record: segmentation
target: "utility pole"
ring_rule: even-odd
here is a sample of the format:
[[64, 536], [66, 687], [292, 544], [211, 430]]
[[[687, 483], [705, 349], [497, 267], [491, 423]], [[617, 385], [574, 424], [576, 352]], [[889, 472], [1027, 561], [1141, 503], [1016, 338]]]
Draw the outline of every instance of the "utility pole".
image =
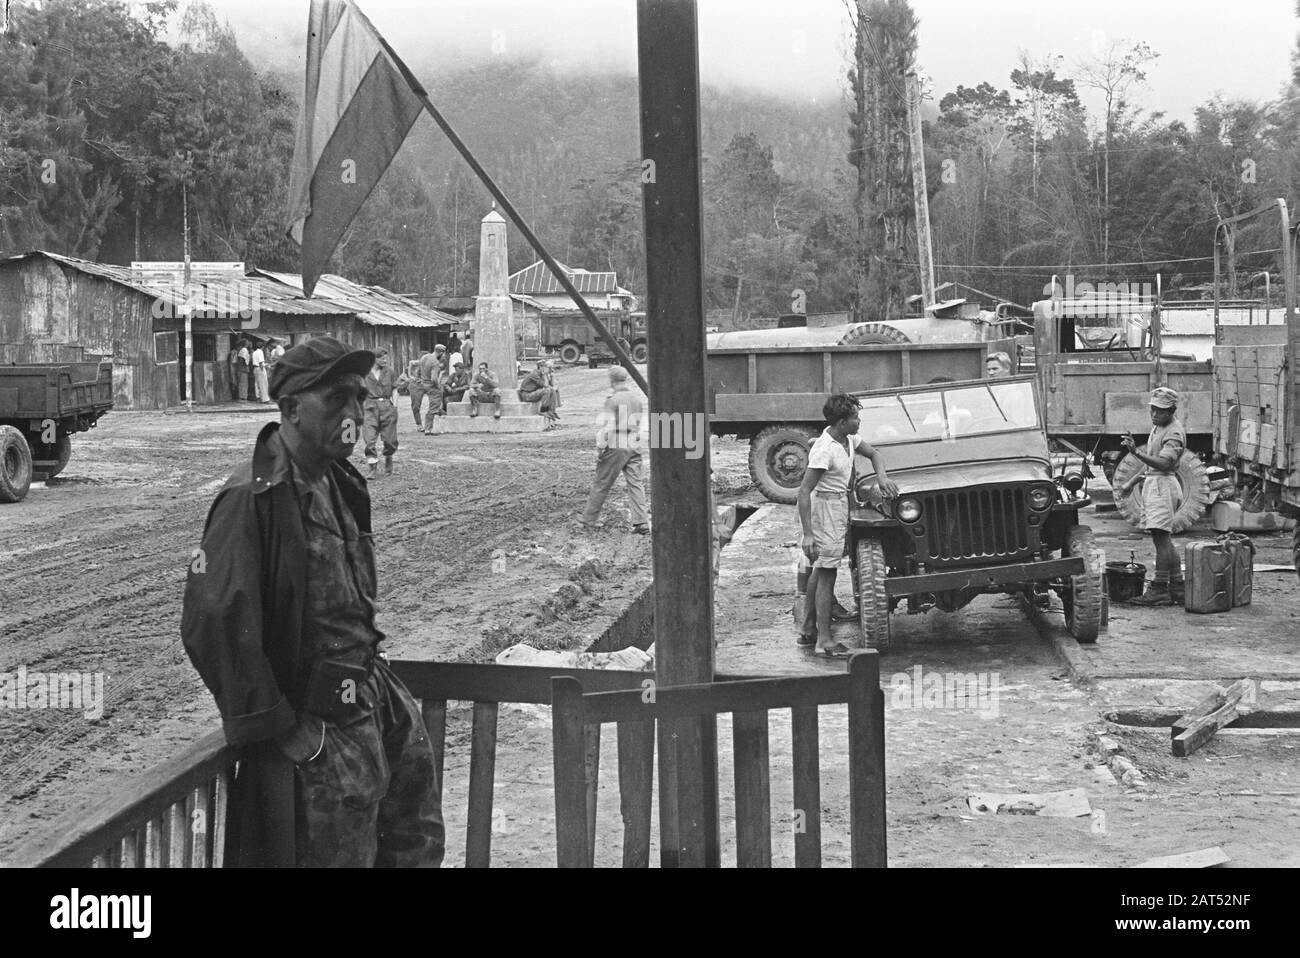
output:
[[906, 77], [906, 93], [908, 113], [912, 172], [916, 218], [917, 247], [924, 306], [933, 306], [935, 301], [935, 277], [928, 208], [928, 193], [923, 149], [920, 84], [916, 73], [909, 73]]
[[193, 313], [190, 294], [191, 270], [191, 260], [188, 217], [188, 193], [187, 189], [188, 171], [187, 166], [186, 177], [182, 181], [183, 207], [183, 243], [184, 257], [182, 310], [184, 319], [185, 357], [185, 394], [184, 401], [188, 412], [192, 412], [193, 402]]

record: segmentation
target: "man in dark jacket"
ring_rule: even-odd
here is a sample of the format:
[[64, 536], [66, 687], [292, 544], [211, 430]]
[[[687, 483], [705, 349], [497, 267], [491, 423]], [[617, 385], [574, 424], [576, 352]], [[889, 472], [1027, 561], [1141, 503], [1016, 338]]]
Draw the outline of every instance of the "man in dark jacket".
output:
[[320, 866], [438, 866], [443, 858], [444, 832], [433, 752], [415, 701], [377, 650], [385, 637], [375, 625], [376, 579], [367, 484], [347, 460], [358, 438], [365, 389], [362, 378], [372, 368], [374, 357], [329, 337], [316, 337], [286, 352], [269, 387], [282, 412], [280, 424], [268, 424], [259, 434], [251, 461], [238, 469], [218, 494], [207, 519], [202, 545], [191, 562], [184, 599], [182, 635], [186, 651], [216, 700], [228, 743], [243, 750], [232, 799], [233, 833], [241, 864]]

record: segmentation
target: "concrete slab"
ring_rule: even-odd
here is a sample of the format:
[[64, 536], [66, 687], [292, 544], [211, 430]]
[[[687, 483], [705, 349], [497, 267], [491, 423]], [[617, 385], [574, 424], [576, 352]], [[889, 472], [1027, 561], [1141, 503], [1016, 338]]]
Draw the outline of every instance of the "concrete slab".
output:
[[447, 416], [442, 418], [441, 429], [442, 434], [496, 433], [540, 433], [544, 431], [548, 421], [542, 416], [530, 415], [503, 416], [496, 420], [490, 413], [484, 414], [482, 411], [478, 417], [460, 416]]
[[[535, 416], [540, 415], [540, 402], [523, 402], [506, 400], [498, 404], [490, 403], [479, 403], [479, 417], [486, 416], [490, 418], [499, 410], [503, 418], [510, 416]], [[472, 404], [467, 401], [448, 403], [446, 406], [448, 418], [470, 418], [473, 409]]]

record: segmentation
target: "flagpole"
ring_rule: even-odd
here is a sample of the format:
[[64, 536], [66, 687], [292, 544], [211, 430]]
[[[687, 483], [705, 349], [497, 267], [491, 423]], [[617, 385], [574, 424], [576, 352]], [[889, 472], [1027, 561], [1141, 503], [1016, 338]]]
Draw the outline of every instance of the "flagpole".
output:
[[430, 100], [422, 85], [380, 33], [371, 26], [371, 30], [428, 113], [485, 186], [574, 301], [592, 327], [610, 348], [619, 362], [648, 397], [649, 389], [647, 381], [607, 328], [598, 318], [590, 306], [507, 197]]

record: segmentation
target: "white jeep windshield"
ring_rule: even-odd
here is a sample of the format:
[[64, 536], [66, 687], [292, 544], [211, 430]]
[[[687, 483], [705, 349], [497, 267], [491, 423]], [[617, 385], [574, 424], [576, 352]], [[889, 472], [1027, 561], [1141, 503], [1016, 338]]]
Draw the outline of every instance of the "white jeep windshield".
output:
[[1040, 420], [1032, 381], [994, 382], [932, 389], [920, 392], [862, 397], [860, 435], [874, 445], [960, 437], [1039, 427]]

